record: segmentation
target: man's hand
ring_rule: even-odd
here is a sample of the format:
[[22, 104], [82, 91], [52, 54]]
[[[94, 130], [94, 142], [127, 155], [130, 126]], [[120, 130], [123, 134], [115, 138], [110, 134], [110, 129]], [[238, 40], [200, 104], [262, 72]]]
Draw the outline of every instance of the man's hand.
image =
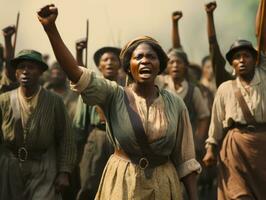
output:
[[206, 4], [205, 5], [205, 9], [207, 13], [213, 13], [213, 12], [216, 8], [217, 6], [216, 1], [211, 1], [213, 2], [210, 2]]
[[64, 191], [64, 189], [68, 187], [69, 186], [70, 186], [69, 174], [64, 172], [60, 172], [57, 176], [55, 180], [55, 186], [56, 192], [60, 192]]
[[183, 15], [182, 11], [176, 11], [172, 13], [172, 19], [175, 23], [176, 22], [181, 19]]
[[80, 50], [86, 49], [87, 45], [87, 41], [84, 37], [84, 39], [81, 39], [76, 42], [76, 50], [78, 51], [82, 51]]
[[206, 153], [203, 159], [203, 163], [204, 163], [206, 167], [210, 167], [211, 166], [216, 165], [217, 161], [216, 152], [217, 150], [214, 149], [217, 148], [213, 145], [209, 145], [211, 146], [208, 146]]
[[2, 29], [4, 37], [10, 37], [16, 32], [16, 28], [13, 24], [12, 26], [8, 26], [3, 29]]
[[50, 26], [54, 25], [58, 14], [58, 10], [57, 9], [54, 5], [55, 4], [51, 4], [49, 5], [48, 5], [42, 8], [37, 12], [39, 21], [40, 21], [44, 28], [48, 28]]

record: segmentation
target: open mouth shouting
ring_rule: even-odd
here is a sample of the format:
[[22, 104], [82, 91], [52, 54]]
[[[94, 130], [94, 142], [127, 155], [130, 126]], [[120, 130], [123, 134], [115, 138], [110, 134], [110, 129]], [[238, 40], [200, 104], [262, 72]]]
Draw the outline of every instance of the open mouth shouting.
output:
[[152, 77], [153, 75], [153, 70], [149, 67], [144, 66], [146, 67], [141, 67], [139, 70], [139, 76], [144, 79], [148, 79]]

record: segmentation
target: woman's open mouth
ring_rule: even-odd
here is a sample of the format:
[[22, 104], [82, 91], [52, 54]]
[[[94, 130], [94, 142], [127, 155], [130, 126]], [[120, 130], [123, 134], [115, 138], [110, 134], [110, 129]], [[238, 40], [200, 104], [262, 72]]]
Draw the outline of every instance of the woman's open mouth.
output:
[[146, 67], [139, 69], [139, 74], [141, 78], [145, 78], [146, 79], [151, 77], [153, 73], [151, 69], [147, 67]]

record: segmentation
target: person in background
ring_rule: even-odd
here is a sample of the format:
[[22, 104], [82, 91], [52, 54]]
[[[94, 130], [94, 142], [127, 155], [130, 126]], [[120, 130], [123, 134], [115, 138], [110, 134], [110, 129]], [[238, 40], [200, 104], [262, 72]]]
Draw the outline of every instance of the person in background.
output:
[[204, 149], [204, 142], [207, 136], [209, 123], [210, 112], [207, 104], [207, 100], [203, 96], [203, 95], [198, 86], [192, 83], [188, 79], [188, 73], [189, 63], [186, 55], [184, 51], [177, 49], [172, 49], [168, 54], [169, 61], [167, 66], [168, 68], [168, 75], [165, 75], [163, 85], [161, 83], [160, 87], [170, 91], [177, 95], [183, 99], [188, 110], [191, 124], [192, 124], [192, 128], [194, 135], [196, 151], [197, 158], [200, 162], [204, 154], [202, 152]]
[[207, 29], [209, 45], [210, 57], [213, 70], [214, 78], [214, 79], [216, 83], [216, 87], [219, 87], [219, 85], [228, 80], [231, 80], [235, 77], [229, 73], [225, 70], [226, 61], [222, 54], [217, 40], [215, 28], [213, 13], [217, 6], [217, 2], [213, 1], [206, 4], [205, 5], [205, 9], [207, 16]]
[[[79, 98], [77, 109], [73, 124], [73, 127], [79, 139], [78, 144], [81, 153], [83, 153], [80, 164], [80, 169], [81, 187], [77, 199], [80, 200], [93, 200], [97, 192], [103, 170], [109, 158], [114, 152], [112, 145], [109, 141], [106, 131], [106, 119], [103, 112], [99, 106], [89, 106], [83, 103], [82, 99]], [[121, 69], [119, 56], [121, 49], [114, 47], [103, 47], [95, 52], [94, 57], [95, 66], [97, 66], [103, 77], [109, 80], [119, 82], [118, 70]], [[77, 49], [77, 58], [79, 66], [83, 66], [82, 57], [82, 51], [86, 46], [85, 40], [80, 40], [76, 43]], [[86, 144], [83, 151], [83, 144]]]
[[53, 63], [50, 69], [50, 76], [47, 83], [46, 88], [47, 89], [53, 92], [54, 92], [60, 96], [61, 96], [67, 109], [68, 113], [70, 117], [71, 123], [73, 120], [74, 116], [76, 112], [76, 106], [78, 98], [78, 95], [72, 91], [70, 89], [68, 85], [69, 81], [68, 83], [67, 77], [64, 71], [62, 70], [57, 62]]
[[20, 85], [18, 89], [7, 92], [0, 96], [0, 108], [1, 128], [3, 144], [13, 155], [19, 163], [24, 188], [23, 195], [26, 200], [53, 199], [62, 199], [60, 194], [69, 183], [69, 175], [74, 167], [76, 154], [73, 134], [65, 107], [60, 97], [42, 88], [39, 84], [39, 79], [41, 75], [49, 67], [42, 61], [42, 57], [39, 52], [32, 50], [21, 50], [14, 59], [10, 60], [10, 65], [14, 68], [17, 79]]
[[[58, 95], [62, 98], [67, 111], [70, 118], [70, 122], [71, 124], [76, 113], [77, 102], [78, 100], [78, 94], [69, 89], [69, 82], [65, 73], [60, 67], [58, 63], [54, 62], [51, 66], [49, 70], [49, 76], [47, 77], [47, 81], [45, 84], [45, 88], [50, 91]], [[76, 166], [72, 171], [70, 175], [70, 185], [63, 191], [62, 196], [64, 200], [74, 200], [80, 187], [80, 183], [79, 174]]]
[[1, 72], [0, 83], [0, 94], [17, 88], [19, 85], [19, 84], [16, 79], [15, 74], [15, 70], [11, 67], [10, 62], [10, 60], [14, 58], [14, 48], [12, 44], [12, 37], [15, 33], [16, 31], [16, 27], [14, 26], [8, 26], [3, 29], [2, 29], [4, 37], [5, 42], [4, 55], [4, 65]]
[[[227, 81], [220, 85], [216, 94], [213, 106], [212, 116], [208, 139], [206, 141], [206, 147], [207, 151], [203, 160], [206, 166], [215, 165], [218, 159], [218, 200], [227, 200], [231, 199], [248, 200], [256, 199], [261, 200], [265, 199], [266, 193], [265, 187], [266, 181], [266, 175], [265, 171], [266, 165], [265, 155], [266, 151], [266, 111], [265, 107], [266, 103], [266, 95], [265, 91], [266, 85], [266, 60], [265, 56], [266, 42], [265, 38], [266, 26], [265, 13], [261, 13], [261, 7], [264, 11], [266, 6], [260, 0], [257, 16], [257, 22], [262, 20], [261, 28], [262, 33], [261, 35], [263, 43], [257, 42], [261, 45], [262, 52], [257, 51], [249, 41], [241, 39], [234, 41], [226, 55], [226, 59], [234, 69], [236, 74], [236, 79]], [[262, 53], [260, 63], [256, 65], [258, 56], [261, 52]]]
[[213, 95], [214, 96], [216, 92], [217, 89], [215, 81], [215, 77], [214, 77], [212, 65], [211, 58], [210, 56], [206, 56], [204, 57], [203, 57], [201, 65], [202, 67], [202, 75], [200, 79], [200, 82], [201, 84], [209, 89]]
[[[207, 133], [208, 127], [209, 122], [210, 112], [207, 105], [207, 100], [203, 98], [202, 94], [196, 84], [191, 82], [189, 78], [189, 61], [187, 55], [183, 50], [181, 44], [180, 39], [175, 39], [180, 38], [177, 26], [178, 26], [178, 21], [182, 16], [182, 11], [177, 11], [172, 14], [173, 31], [173, 45], [178, 48], [171, 48], [168, 52], [168, 59], [167, 70], [168, 74], [157, 78], [156, 83], [160, 88], [163, 88], [175, 93], [183, 99], [188, 109], [191, 122], [196, 141], [197, 148], [201, 146]], [[177, 35], [176, 38], [174, 35]]]
[[[208, 89], [203, 86], [199, 84], [201, 70], [199, 66], [194, 64], [190, 64], [187, 55], [184, 51], [181, 44], [180, 39], [175, 38], [180, 38], [178, 30], [178, 25], [177, 21], [182, 17], [182, 11], [177, 11], [172, 14], [173, 29], [173, 47], [168, 52], [168, 56], [167, 75], [161, 76], [157, 79], [157, 83], [159, 87], [166, 89], [176, 94], [183, 99], [188, 109], [191, 124], [194, 135], [197, 159], [200, 163], [204, 155], [204, 142], [207, 137], [210, 115], [210, 109], [208, 105], [208, 99], [203, 96]], [[198, 182], [198, 189], [199, 195], [201, 192], [202, 182]], [[184, 191], [183, 195], [186, 200], [188, 197]], [[202, 179], [200, 174], [199, 179], [200, 181]], [[200, 194], [198, 198], [202, 199]]]
[[[20, 171], [19, 162], [5, 145], [4, 141], [4, 137], [2, 131], [0, 131], [0, 167], [1, 171], [0, 178], [0, 199], [20, 200], [24, 200], [23, 191], [24, 193], [24, 188], [23, 179]], [[15, 71], [10, 65], [10, 61], [13, 57], [14, 51], [13, 47], [11, 43], [11, 38], [15, 31], [15, 26], [9, 26], [3, 29], [3, 33], [5, 40], [5, 44], [6, 50], [0, 43], [0, 68], [1, 66], [0, 74], [1, 72], [0, 79], [0, 94], [7, 92], [14, 89], [18, 87], [19, 85], [16, 80], [15, 75]]]

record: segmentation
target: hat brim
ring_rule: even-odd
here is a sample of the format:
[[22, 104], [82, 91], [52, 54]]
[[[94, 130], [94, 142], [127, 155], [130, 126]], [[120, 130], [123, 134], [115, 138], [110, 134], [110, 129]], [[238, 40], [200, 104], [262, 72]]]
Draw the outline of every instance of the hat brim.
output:
[[40, 66], [43, 71], [46, 71], [48, 69], [48, 65], [45, 63], [41, 61], [28, 56], [20, 56], [22, 57], [15, 58], [10, 61], [11, 66], [16, 69], [18, 64], [23, 61], [32, 61], [36, 63]]
[[227, 61], [231, 64], [232, 63], [233, 55], [238, 51], [242, 49], [244, 49], [248, 50], [255, 56], [259, 55], [258, 54], [257, 50], [250, 46], [238, 46], [240, 47], [236, 47], [230, 50], [226, 53], [226, 57]]
[[112, 47], [104, 47], [102, 48], [101, 48], [95, 52], [94, 56], [94, 60], [95, 64], [98, 68], [99, 64], [99, 62], [102, 55], [107, 52], [111, 52], [115, 54], [115, 56], [116, 54], [119, 60], [119, 57], [121, 50], [120, 48]]

